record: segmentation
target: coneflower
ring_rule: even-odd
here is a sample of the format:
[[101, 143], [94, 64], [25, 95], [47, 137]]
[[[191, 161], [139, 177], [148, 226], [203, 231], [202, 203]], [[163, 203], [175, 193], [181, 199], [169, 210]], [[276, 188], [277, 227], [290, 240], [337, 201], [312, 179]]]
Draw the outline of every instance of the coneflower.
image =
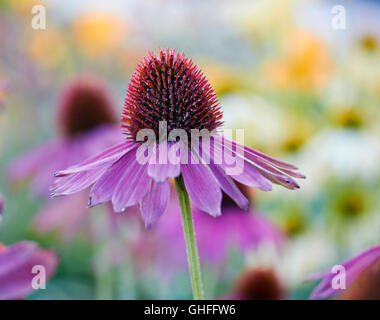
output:
[[[110, 148], [78, 165], [56, 173], [57, 179], [52, 188], [52, 196], [72, 194], [81, 191], [94, 184], [91, 190], [89, 206], [93, 206], [103, 202], [111, 201], [116, 212], [122, 212], [128, 207], [139, 204], [144, 221], [149, 228], [164, 212], [169, 202], [170, 192], [169, 178], [175, 178], [176, 186], [181, 208], [194, 297], [198, 299], [203, 298], [199, 264], [190, 206], [189, 196], [199, 209], [213, 216], [219, 216], [221, 212], [222, 190], [242, 208], [247, 209], [249, 202], [236, 186], [232, 180], [267, 191], [271, 190], [272, 183], [280, 184], [291, 189], [300, 187], [291, 177], [304, 178], [304, 176], [296, 172], [296, 167], [239, 144], [222, 136], [215, 131], [222, 125], [222, 113], [216, 96], [211, 86], [201, 71], [185, 54], [169, 50], [159, 50], [158, 55], [150, 53], [140, 63], [129, 84], [122, 117], [122, 126], [127, 140]], [[207, 137], [195, 142], [181, 139], [170, 139], [171, 133], [178, 129], [190, 136], [195, 129], [210, 132]], [[238, 172], [233, 175], [229, 174], [231, 165], [231, 157], [241, 161]], [[166, 126], [169, 139], [163, 139], [161, 128]], [[154, 144], [145, 133], [147, 129], [155, 138]], [[157, 155], [169, 160], [157, 163]], [[148, 141], [142, 140], [140, 134], [143, 131]], [[149, 161], [145, 160], [147, 149]], [[209, 144], [210, 150], [203, 147]]]
[[[49, 188], [54, 180], [54, 172], [83, 161], [87, 158], [116, 143], [122, 141], [122, 135], [118, 130], [116, 113], [106, 86], [98, 79], [89, 75], [82, 75], [69, 82], [63, 89], [57, 101], [56, 113], [56, 126], [59, 136], [28, 152], [11, 163], [6, 170], [10, 182], [18, 182], [31, 177], [31, 189], [36, 195], [44, 197], [49, 194]], [[83, 192], [73, 197], [56, 202], [49, 201], [36, 216], [35, 225], [40, 232], [46, 232], [55, 229], [61, 229], [63, 235], [68, 241], [75, 232], [87, 214], [85, 206], [87, 202], [87, 194]]]
[[84, 135], [98, 128], [103, 126], [115, 124], [117, 121], [115, 110], [112, 104], [111, 98], [103, 83], [99, 80], [90, 76], [81, 76], [76, 79], [67, 85], [62, 92], [59, 101], [56, 115], [57, 125], [65, 137], [70, 138], [75, 138], [79, 136]]

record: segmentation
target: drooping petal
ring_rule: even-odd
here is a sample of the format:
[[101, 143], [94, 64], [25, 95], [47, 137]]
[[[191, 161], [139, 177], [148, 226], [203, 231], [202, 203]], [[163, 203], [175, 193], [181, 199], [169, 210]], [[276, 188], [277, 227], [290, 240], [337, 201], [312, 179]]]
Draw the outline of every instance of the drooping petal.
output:
[[[371, 266], [375, 262], [380, 259], [380, 244], [373, 247], [350, 259], [340, 264], [340, 265], [344, 267], [345, 272], [346, 286], [349, 286], [363, 271]], [[332, 283], [333, 278], [338, 275], [333, 272], [327, 271], [320, 273], [309, 276], [307, 280], [316, 280], [322, 278], [321, 283], [315, 288], [310, 297], [310, 299], [320, 299], [327, 298], [335, 294], [339, 293], [339, 289], [333, 288]]]
[[272, 174], [267, 172], [260, 169], [257, 170], [266, 178], [270, 181], [276, 184], [282, 185], [284, 187], [290, 189], [296, 189], [300, 188], [298, 184], [291, 178], [285, 175], [277, 174]]
[[126, 154], [123, 160], [126, 162], [124, 172], [120, 178], [118, 184], [117, 184], [112, 197], [112, 201], [115, 212], [120, 212], [124, 211], [126, 207], [129, 207], [137, 204], [145, 195], [149, 188], [151, 179], [147, 173], [147, 168], [148, 164], [140, 164], [136, 158], [136, 148]]
[[248, 163], [237, 155], [235, 156], [229, 152], [224, 152], [227, 146], [216, 139], [214, 144], [212, 146], [211, 153], [213, 163], [219, 163], [220, 167], [222, 167], [226, 174], [229, 173], [228, 169], [232, 168], [236, 168], [238, 173], [229, 176], [233, 179], [243, 184], [248, 186], [257, 188], [264, 191], [268, 191], [272, 190], [272, 185], [269, 180], [264, 177], [256, 168]]
[[[274, 183], [282, 185], [285, 187], [290, 189], [299, 188], [298, 184], [288, 175], [286, 174], [286, 170], [282, 169], [280, 169], [282, 172], [263, 161], [259, 159], [258, 159], [254, 162], [249, 159], [245, 161], [247, 162], [255, 167], [261, 174]], [[305, 178], [303, 175], [295, 172], [290, 171], [291, 175], [295, 175], [299, 177], [300, 178]]]
[[108, 169], [114, 162], [130, 151], [136, 148], [136, 145], [132, 145], [123, 143], [116, 146], [112, 147], [84, 162], [80, 165], [56, 173], [57, 178], [51, 188], [52, 196], [66, 195], [75, 193], [84, 190], [98, 180]]
[[147, 193], [141, 201], [140, 206], [141, 214], [147, 228], [151, 228], [153, 224], [165, 211], [168, 205], [170, 196], [170, 183], [166, 180], [165, 182], [159, 183], [152, 180], [150, 188]]
[[236, 175], [231, 176], [233, 179], [243, 184], [248, 186], [255, 187], [263, 191], [270, 191], [272, 190], [272, 186], [268, 179], [267, 179], [262, 175], [260, 173], [257, 169], [250, 165], [245, 163], [243, 171], [243, 173]]
[[112, 166], [108, 171], [104, 173], [101, 177], [94, 185], [90, 192], [90, 197], [89, 206], [91, 207], [99, 204], [105, 202], [112, 200], [112, 196], [119, 181], [123, 173], [127, 170], [130, 165], [130, 158], [128, 154], [125, 155], [112, 165]]
[[[206, 163], [210, 169], [222, 190], [232, 199], [234, 200], [239, 207], [246, 211], [248, 210], [249, 202], [247, 198], [242, 194], [233, 181], [225, 172], [223, 168], [223, 158], [219, 158], [220, 162], [214, 160], [222, 154], [215, 154], [214, 142], [212, 139], [207, 142], [205, 140], [201, 141], [199, 145], [195, 145], [195, 149], [199, 150], [203, 163]], [[220, 165], [216, 163], [222, 163]]]
[[76, 173], [92, 170], [98, 167], [102, 167], [108, 164], [113, 163], [123, 156], [125, 154], [137, 146], [128, 141], [113, 146], [94, 156], [77, 165], [71, 166], [70, 168], [56, 172], [55, 177], [62, 177]]
[[198, 208], [206, 212], [215, 217], [219, 216], [221, 213], [221, 209], [222, 193], [218, 184], [212, 173], [208, 167], [202, 163], [197, 164], [181, 164], [181, 171], [183, 176], [186, 189], [189, 194], [191, 199], [195, 204]]
[[299, 188], [298, 184], [289, 176], [291, 176], [304, 179], [306, 177], [303, 174], [292, 171], [297, 169], [297, 168], [285, 162], [276, 159], [259, 152], [250, 148], [241, 145], [224, 137], [225, 144], [224, 142], [223, 146], [227, 149], [240, 157], [250, 164], [256, 167], [266, 178], [274, 183], [279, 184], [285, 187], [290, 189]]
[[6, 249], [0, 253], [0, 299], [19, 299], [34, 291], [32, 284], [33, 279], [40, 270], [34, 270], [34, 266], [40, 266], [44, 268], [46, 279], [50, 278], [54, 272], [58, 261], [57, 256], [54, 252], [40, 249], [37, 244], [29, 242], [21, 242]]
[[293, 165], [275, 158], [274, 158], [263, 153], [253, 149], [246, 146], [241, 145], [235, 141], [231, 140], [224, 136], [215, 136], [215, 139], [221, 141], [227, 141], [229, 145], [232, 145], [238, 152], [243, 154], [243, 155], [249, 159], [250, 159], [256, 163], [257, 159], [261, 159], [278, 168], [283, 169], [293, 170], [297, 170], [298, 168]]
[[52, 197], [64, 195], [68, 195], [76, 193], [81, 191], [89, 187], [96, 181], [107, 171], [108, 167], [102, 167], [87, 171], [79, 172], [75, 174], [57, 179], [51, 189], [52, 193], [51, 194]]
[[227, 176], [223, 170], [222, 166], [215, 164], [214, 157], [215, 154], [212, 152], [213, 148], [213, 144], [206, 144], [201, 142], [199, 145], [196, 145], [196, 149], [200, 150], [201, 157], [203, 162], [207, 164], [222, 190], [230, 197], [234, 200], [239, 207], [246, 211], [248, 210], [249, 202], [247, 198], [240, 191], [232, 180], [232, 179]]
[[[216, 139], [215, 141], [214, 148], [216, 156], [220, 158], [223, 156], [224, 161], [222, 167], [226, 170], [231, 167], [228, 163], [234, 163], [235, 166], [240, 165], [239, 169], [242, 173], [230, 175], [235, 179], [241, 183], [256, 187], [267, 192], [271, 190], [271, 182], [278, 184], [290, 189], [299, 188], [299, 185], [289, 176], [285, 173], [281, 172], [268, 164], [259, 159], [255, 162], [249, 159], [244, 156], [245, 153], [238, 152], [238, 150], [231, 146], [232, 142]], [[292, 173], [293, 175], [297, 175], [297, 173]], [[235, 144], [238, 148], [240, 147]]]
[[208, 165], [217, 181], [219, 185], [226, 194], [234, 200], [239, 207], [246, 211], [248, 210], [249, 202], [248, 200], [242, 193], [232, 180], [224, 173], [222, 168], [217, 165], [211, 163]]
[[34, 252], [38, 247], [36, 243], [30, 242], [22, 242], [8, 248], [4, 251], [1, 252], [0, 257], [0, 277], [6, 274], [12, 270], [16, 266], [24, 263], [31, 257]]

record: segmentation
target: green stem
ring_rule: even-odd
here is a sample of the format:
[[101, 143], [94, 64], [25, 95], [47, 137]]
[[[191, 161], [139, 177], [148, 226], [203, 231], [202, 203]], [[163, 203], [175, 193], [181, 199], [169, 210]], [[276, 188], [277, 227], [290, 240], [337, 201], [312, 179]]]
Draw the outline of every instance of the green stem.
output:
[[197, 247], [194, 229], [192, 216], [189, 197], [185, 187], [182, 175], [175, 179], [177, 192], [181, 210], [186, 246], [187, 255], [190, 274], [191, 282], [192, 286], [193, 296], [195, 300], [204, 300], [203, 286], [202, 281]]

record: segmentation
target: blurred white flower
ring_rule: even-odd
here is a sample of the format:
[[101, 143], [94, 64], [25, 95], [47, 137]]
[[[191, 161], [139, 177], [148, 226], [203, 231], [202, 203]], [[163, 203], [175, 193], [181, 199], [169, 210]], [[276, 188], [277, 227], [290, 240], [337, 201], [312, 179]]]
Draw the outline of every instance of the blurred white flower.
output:
[[283, 247], [281, 251], [268, 244], [264, 244], [255, 251], [248, 255], [246, 261], [247, 268], [263, 267], [273, 269], [287, 287], [289, 289], [295, 288], [304, 282], [307, 275], [321, 270], [332, 263], [336, 258], [336, 250], [331, 239], [328, 238], [322, 230], [314, 230], [290, 241]]
[[281, 112], [280, 108], [264, 98], [257, 95], [241, 94], [240, 93], [226, 95], [220, 99], [223, 110], [224, 127], [230, 129], [245, 129], [245, 139], [248, 139], [247, 144], [252, 144], [259, 148], [268, 147], [274, 144], [278, 143], [278, 137], [281, 137], [285, 133], [284, 122], [284, 112]]
[[380, 159], [380, 145], [378, 142], [378, 138], [369, 132], [356, 130], [342, 129], [326, 129], [315, 135], [305, 146], [301, 157], [302, 159], [301, 164], [307, 178], [315, 184], [323, 181], [331, 175], [344, 179], [349, 178], [355, 178], [359, 177], [365, 180], [370, 180], [375, 178], [379, 175]]

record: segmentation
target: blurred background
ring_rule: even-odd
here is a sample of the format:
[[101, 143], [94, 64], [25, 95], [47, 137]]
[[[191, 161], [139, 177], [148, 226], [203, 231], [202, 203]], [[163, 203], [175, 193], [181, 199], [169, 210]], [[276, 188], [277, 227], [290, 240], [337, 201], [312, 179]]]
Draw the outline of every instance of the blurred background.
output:
[[[3, 218], [0, 227], [0, 242], [9, 245], [25, 240], [37, 241], [43, 248], [51, 248], [59, 254], [59, 264], [46, 289], [31, 294], [28, 299], [183, 299], [192, 298], [183, 245], [175, 246], [181, 237], [180, 226], [173, 215], [179, 216], [178, 208], [171, 208], [152, 229], [146, 230], [137, 213], [132, 210], [111, 219], [115, 225], [110, 226], [109, 209], [105, 204], [90, 210], [73, 222], [70, 218], [72, 208], [86, 207], [87, 199], [62, 208], [63, 212], [48, 228], [41, 226], [57, 202], [46, 197], [36, 196], [29, 176], [15, 182], [9, 178], [10, 166], [27, 152], [63, 138], [56, 113], [63, 89], [74, 79], [84, 74], [102, 81], [119, 118], [129, 80], [139, 61], [150, 50], [156, 52], [158, 48], [173, 48], [186, 53], [203, 71], [216, 91], [224, 113], [225, 128], [245, 129], [245, 144], [296, 165], [307, 177], [300, 190], [291, 191], [275, 186], [272, 192], [249, 190], [252, 201], [251, 214], [260, 215], [261, 223], [252, 220], [253, 231], [243, 230], [244, 225], [199, 220], [197, 233], [202, 234], [201, 239], [214, 244], [210, 251], [224, 250], [219, 259], [208, 259], [208, 255], [201, 261], [207, 297], [212, 299], [232, 296], [307, 299], [316, 283], [304, 282], [306, 275], [323, 270], [379, 242], [380, 228], [379, 178], [380, 160], [380, 1], [340, 1], [345, 10], [345, 29], [333, 28], [335, 1], [289, 0], [182, 1], [174, 0], [112, 1], [0, 0], [0, 191], [5, 200]], [[46, 30], [32, 29], [32, 7], [41, 3], [46, 9]], [[270, 236], [262, 236], [256, 229], [263, 223], [282, 238], [280, 245]], [[237, 235], [246, 234], [248, 239], [243, 246], [233, 242]]]

